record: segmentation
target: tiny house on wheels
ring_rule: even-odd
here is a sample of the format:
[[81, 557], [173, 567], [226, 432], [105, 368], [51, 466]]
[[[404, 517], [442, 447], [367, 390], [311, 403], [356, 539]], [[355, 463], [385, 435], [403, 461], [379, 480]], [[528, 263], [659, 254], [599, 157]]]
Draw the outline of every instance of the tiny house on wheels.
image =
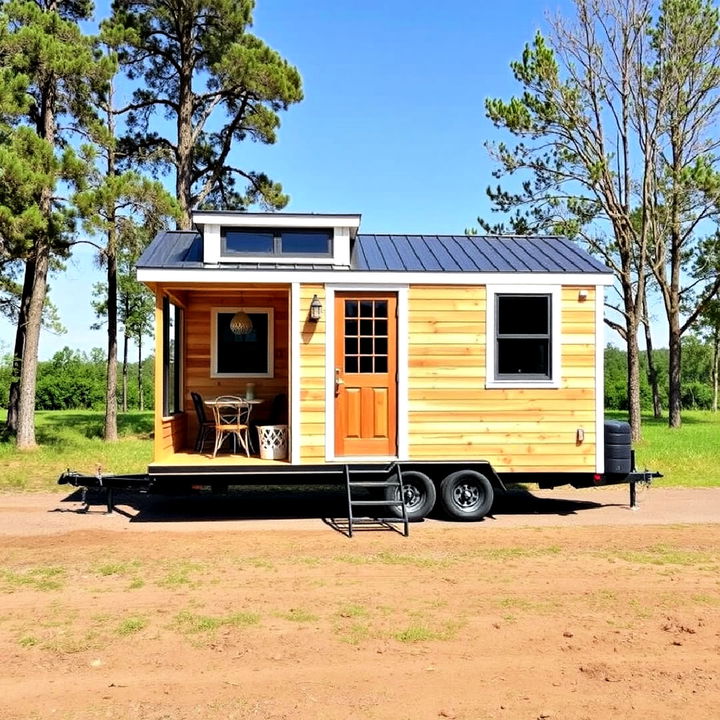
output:
[[[603, 420], [603, 296], [612, 279], [610, 270], [568, 240], [558, 237], [504, 237], [361, 234], [359, 214], [290, 214], [201, 211], [194, 214], [194, 230], [161, 232], [138, 260], [137, 275], [156, 297], [156, 406], [154, 458], [146, 478], [155, 488], [202, 487], [220, 490], [252, 479], [293, 475], [305, 482], [325, 482], [333, 474], [347, 480], [350, 503], [356, 485], [375, 492], [373, 502], [414, 519], [425, 517], [437, 502], [455, 519], [479, 519], [489, 512], [494, 492], [508, 481], [536, 482], [547, 488], [567, 483], [584, 486], [634, 481], [628, 426]], [[234, 419], [240, 430], [224, 433], [218, 406], [233, 397], [246, 415]]]

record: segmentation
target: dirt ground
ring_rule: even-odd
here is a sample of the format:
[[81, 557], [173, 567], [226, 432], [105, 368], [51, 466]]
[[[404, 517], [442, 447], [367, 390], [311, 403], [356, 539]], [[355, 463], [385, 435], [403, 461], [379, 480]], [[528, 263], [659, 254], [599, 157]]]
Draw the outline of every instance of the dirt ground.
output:
[[360, 531], [350, 540], [326, 520], [343, 512], [340, 494], [268, 493], [249, 492], [232, 498], [163, 499], [144, 496], [118, 496], [118, 511], [107, 517], [98, 497], [89, 514], [79, 514], [78, 495], [46, 494], [0, 495], [0, 717], [127, 720], [244, 719], [476, 719], [717, 718], [720, 704], [720, 490], [646, 490], [636, 511], [627, 508], [627, 489], [560, 490], [514, 494], [497, 503], [491, 517], [478, 524], [457, 524], [435, 519], [412, 525], [408, 539], [390, 531]]

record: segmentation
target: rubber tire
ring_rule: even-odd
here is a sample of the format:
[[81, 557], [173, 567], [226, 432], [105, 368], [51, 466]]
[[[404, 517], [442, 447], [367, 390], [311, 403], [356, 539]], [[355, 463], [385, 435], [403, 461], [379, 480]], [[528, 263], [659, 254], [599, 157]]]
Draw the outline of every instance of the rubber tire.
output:
[[[402, 479], [405, 492], [405, 498], [408, 521], [421, 521], [431, 512], [436, 502], [437, 492], [434, 484], [428, 476], [421, 472], [413, 470], [402, 471]], [[398, 499], [398, 487], [388, 487], [385, 493], [385, 498], [392, 501]], [[389, 509], [392, 514], [402, 517], [402, 509], [398, 507], [390, 507]]]
[[440, 486], [440, 493], [443, 510], [451, 519], [463, 521], [474, 521], [479, 520], [486, 516], [492, 507], [494, 496], [494, 492], [490, 481], [482, 474], [473, 470], [461, 470], [452, 473], [443, 479]]

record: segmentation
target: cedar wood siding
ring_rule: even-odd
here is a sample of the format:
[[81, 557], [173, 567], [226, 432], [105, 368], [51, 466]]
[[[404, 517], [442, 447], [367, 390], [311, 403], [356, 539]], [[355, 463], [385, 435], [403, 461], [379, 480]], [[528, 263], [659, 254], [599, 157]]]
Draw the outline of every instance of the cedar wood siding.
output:
[[[162, 418], [156, 432], [155, 461], [171, 452], [192, 447], [197, 433], [197, 422], [190, 391], [199, 392], [206, 400], [224, 394], [244, 395], [247, 382], [254, 382], [256, 396], [267, 401], [253, 409], [252, 419], [260, 421], [270, 412], [273, 398], [280, 393], [289, 394], [288, 326], [289, 322], [289, 290], [285, 288], [239, 288], [235, 285], [210, 285], [178, 292], [184, 302], [183, 363], [183, 401], [184, 413], [172, 419]], [[274, 308], [274, 370], [272, 378], [211, 378], [212, 308], [243, 307]], [[158, 293], [156, 356], [156, 407], [162, 407], [162, 289]]]
[[[593, 472], [595, 468], [595, 309], [596, 295], [594, 286], [583, 286], [588, 299], [578, 301], [579, 287], [564, 286], [561, 295], [561, 388], [535, 389], [485, 389], [486, 287], [415, 285], [408, 289], [408, 443], [410, 460], [488, 459], [498, 472]], [[256, 395], [269, 401], [254, 410], [257, 420], [269, 411], [272, 398], [282, 391], [290, 396], [288, 354], [289, 287], [243, 288], [210, 284], [174, 293], [185, 305], [183, 364], [184, 413], [169, 419], [156, 412], [155, 439], [155, 460], [193, 444], [197, 428], [190, 392], [195, 389], [205, 397], [244, 393], [246, 381], [256, 382]], [[212, 307], [274, 307], [274, 378], [210, 378]], [[291, 428], [300, 444], [300, 463], [323, 463], [325, 455], [326, 312], [316, 324], [307, 320], [307, 309], [315, 293], [327, 310], [326, 289], [320, 284], [301, 284], [299, 291], [299, 316], [294, 340], [299, 340], [298, 377], [293, 379], [300, 384], [300, 428]], [[162, 408], [162, 287], [156, 295], [156, 408]], [[576, 430], [584, 428], [585, 442], [576, 446]]]
[[300, 461], [306, 463], [319, 463], [325, 460], [325, 391], [326, 369], [325, 362], [326, 324], [326, 310], [317, 323], [311, 322], [307, 319], [307, 310], [315, 293], [327, 311], [327, 303], [324, 285], [302, 284], [299, 293], [299, 306], [300, 310], [299, 325], [300, 350], [299, 365], [300, 376], [297, 380], [300, 384]]
[[187, 422], [184, 414], [178, 414], [168, 417], [163, 416], [162, 410], [163, 406], [163, 301], [164, 293], [157, 288], [155, 298], [155, 359], [154, 368], [155, 372], [154, 393], [155, 402], [154, 425], [154, 439], [153, 456], [156, 461], [182, 449], [185, 444]]
[[[486, 287], [412, 286], [409, 290], [409, 453], [412, 460], [488, 459], [498, 472], [592, 472], [595, 468], [595, 288], [584, 288], [588, 293], [586, 301], [578, 301], [579, 287], [563, 287], [561, 295], [561, 358], [562, 374], [559, 388], [537, 389], [485, 389]], [[576, 431], [581, 426], [585, 432], [584, 443], [576, 445]]]

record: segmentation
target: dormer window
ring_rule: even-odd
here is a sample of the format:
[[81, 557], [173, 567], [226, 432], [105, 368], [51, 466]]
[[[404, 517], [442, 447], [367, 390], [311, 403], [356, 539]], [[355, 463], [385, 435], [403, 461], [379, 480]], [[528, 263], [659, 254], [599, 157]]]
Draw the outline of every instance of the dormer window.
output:
[[221, 233], [221, 256], [313, 257], [333, 257], [333, 229], [278, 229], [223, 227]]

